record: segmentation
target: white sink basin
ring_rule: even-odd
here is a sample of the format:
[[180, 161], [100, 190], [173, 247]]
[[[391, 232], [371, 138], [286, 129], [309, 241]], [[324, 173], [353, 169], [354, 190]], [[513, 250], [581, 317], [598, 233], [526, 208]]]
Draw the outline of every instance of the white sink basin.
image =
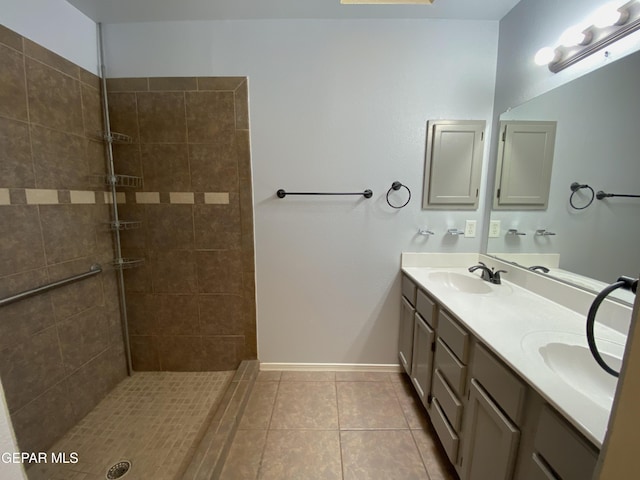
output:
[[[530, 356], [543, 360], [544, 365], [574, 390], [591, 399], [594, 403], [607, 410], [611, 409], [617, 383], [617, 379], [604, 371], [596, 362], [589, 349], [585, 335], [560, 332], [535, 332], [524, 337], [522, 341], [522, 347]], [[616, 342], [596, 340], [601, 355], [610, 367], [619, 372], [625, 346]]]
[[452, 272], [446, 272], [433, 272], [429, 274], [429, 279], [442, 283], [448, 287], [457, 291], [468, 293], [481, 294], [491, 293], [493, 291], [489, 283], [479, 277], [470, 274], [468, 275]]

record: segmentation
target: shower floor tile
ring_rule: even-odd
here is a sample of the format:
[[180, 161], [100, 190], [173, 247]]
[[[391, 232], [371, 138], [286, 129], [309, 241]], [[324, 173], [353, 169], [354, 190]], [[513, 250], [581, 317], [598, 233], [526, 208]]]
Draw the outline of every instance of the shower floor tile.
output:
[[122, 479], [129, 480], [173, 480], [185, 466], [197, 444], [209, 417], [214, 411], [236, 371], [218, 372], [138, 372], [124, 380], [82, 420], [49, 450], [48, 459], [53, 452], [57, 455], [64, 451], [68, 460], [77, 456], [77, 463], [40, 464], [27, 469], [29, 480], [87, 479], [104, 479], [110, 466], [121, 461], [131, 461], [131, 469]]

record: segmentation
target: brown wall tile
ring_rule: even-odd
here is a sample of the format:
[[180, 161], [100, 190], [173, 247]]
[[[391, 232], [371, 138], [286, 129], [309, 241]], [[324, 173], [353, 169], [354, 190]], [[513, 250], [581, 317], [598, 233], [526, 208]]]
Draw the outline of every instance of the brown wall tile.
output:
[[142, 177], [142, 167], [140, 157], [140, 146], [137, 144], [113, 144], [114, 164], [114, 169], [120, 174]]
[[102, 81], [100, 77], [80, 67], [80, 81], [84, 84], [89, 86], [95, 89], [100, 93], [102, 86]]
[[230, 203], [227, 205], [197, 205], [193, 207], [194, 213], [195, 249], [240, 249], [241, 245], [240, 210], [237, 194], [230, 195]]
[[194, 239], [192, 209], [192, 205], [174, 205], [155, 204], [153, 205], [146, 205], [146, 221], [145, 225], [147, 234], [146, 243], [149, 248], [153, 250], [164, 250], [193, 249], [194, 243]]
[[194, 77], [154, 77], [149, 79], [149, 91], [178, 91], [197, 90], [197, 79]]
[[85, 135], [89, 136], [94, 135], [98, 132], [102, 133], [104, 130], [102, 108], [102, 102], [99, 90], [81, 83], [82, 106]]
[[90, 182], [85, 153], [85, 140], [79, 136], [39, 126], [31, 126], [31, 132], [33, 159], [37, 187], [47, 189], [69, 189], [84, 190]]
[[235, 91], [235, 115], [236, 129], [241, 130], [249, 130], [249, 116], [248, 93], [248, 84], [246, 79]]
[[242, 82], [246, 81], [246, 77], [198, 77], [198, 86], [199, 90], [224, 91], [234, 91]]
[[23, 51], [23, 41], [22, 36], [4, 26], [0, 24], [0, 44], [3, 44], [19, 51]]
[[111, 131], [127, 135], [132, 138], [135, 143], [139, 140], [139, 136], [137, 114], [137, 102], [135, 93], [113, 93], [110, 90], [108, 96], [109, 116]]
[[231, 192], [238, 191], [238, 165], [235, 142], [235, 134], [229, 133], [220, 136], [217, 144], [189, 144], [189, 156], [191, 172], [191, 183], [194, 191]]
[[203, 354], [202, 363], [205, 370], [223, 370], [236, 369], [241, 359], [245, 358], [244, 351], [244, 338], [240, 336], [203, 336], [202, 343]]
[[184, 115], [185, 102], [183, 93], [165, 92], [145, 92], [136, 94], [138, 107], [138, 119], [141, 142], [150, 143], [186, 143], [186, 123]]
[[0, 231], [4, 233], [0, 237], [0, 277], [44, 266], [44, 250], [37, 206], [19, 206], [15, 205], [0, 207]]
[[153, 283], [153, 291], [156, 293], [197, 293], [197, 278], [194, 251], [187, 251], [173, 250], [175, 251], [157, 252], [151, 253], [151, 263]]
[[109, 344], [109, 324], [104, 311], [101, 307], [96, 307], [69, 318], [62, 322], [58, 322], [58, 332], [63, 361], [68, 373], [73, 372], [108, 348]]
[[189, 170], [189, 161], [187, 144], [143, 144], [141, 147], [141, 159], [144, 176], [144, 185], [146, 191], [177, 192], [190, 191], [191, 187], [191, 180]]
[[126, 298], [127, 302], [127, 310], [129, 331], [131, 335], [152, 335], [155, 333], [154, 302], [154, 296], [149, 293], [128, 293]]
[[75, 371], [67, 380], [69, 394], [75, 415], [80, 419], [90, 412], [127, 374], [122, 352], [115, 347], [104, 351]]
[[149, 90], [148, 85], [149, 82], [147, 78], [108, 78], [107, 81], [107, 91], [111, 93], [112, 92], [126, 92], [147, 91]]
[[42, 395], [18, 411], [11, 415], [14, 430], [16, 434], [18, 445], [22, 451], [34, 452], [45, 451], [68, 430], [69, 430], [78, 419], [74, 412], [69, 396], [66, 382], [60, 382], [48, 390]]
[[130, 340], [132, 359], [133, 369], [136, 371], [160, 371], [161, 368], [158, 349], [156, 343], [156, 337], [146, 336], [131, 335]]
[[[0, 350], [28, 341], [30, 336], [55, 324], [53, 310], [49, 294], [42, 294], [2, 307], [2, 321], [0, 321]], [[4, 298], [48, 283], [49, 281], [46, 269], [36, 269], [0, 278], [0, 297]]]
[[172, 335], [192, 335], [199, 334], [200, 330], [198, 320], [198, 298], [193, 295], [165, 295], [157, 294], [153, 296], [153, 303], [156, 321], [156, 333], [163, 336]]
[[203, 358], [202, 349], [202, 337], [198, 336], [157, 336], [158, 350], [162, 370], [171, 371], [201, 371]]
[[64, 378], [65, 372], [59, 347], [56, 327], [54, 326], [36, 333], [25, 342], [4, 348], [0, 353], [0, 371], [8, 408], [11, 413], [18, 410], [60, 381]]
[[221, 293], [242, 294], [242, 280], [243, 276], [242, 271], [241, 252], [238, 250], [223, 250], [221, 251], [200, 251], [196, 252], [196, 258], [198, 277], [199, 293]]
[[42, 234], [44, 239], [48, 264], [59, 263], [83, 257], [91, 256], [96, 250], [95, 228], [96, 224], [93, 211], [94, 206], [90, 205], [40, 205], [40, 212], [42, 227]]
[[48, 66], [57, 70], [75, 79], [79, 80], [80, 76], [80, 68], [76, 65], [68, 60], [53, 52], [30, 40], [25, 38], [24, 41], [24, 49], [25, 55], [41, 62]]
[[[36, 187], [34, 169], [31, 154], [31, 149], [28, 124], [20, 121], [12, 120], [0, 117], [0, 159], [0, 177], [4, 186], [10, 186], [14, 188], [32, 188]], [[2, 101], [0, 98], [0, 105]]]
[[[105, 173], [104, 145], [85, 138], [83, 123], [91, 130], [101, 124], [98, 78], [32, 42], [26, 40], [25, 51], [30, 56], [25, 62], [20, 52], [0, 45], [0, 175], [9, 189], [12, 205], [0, 208], [0, 296], [25, 290], [85, 271], [96, 261], [106, 264], [114, 257], [112, 239], [107, 227], [110, 217], [109, 206], [102, 203], [86, 205], [26, 205], [25, 188], [50, 188], [58, 191], [57, 199], [70, 200], [69, 189], [105, 189], [88, 175]], [[124, 357], [117, 290], [113, 271], [106, 270], [101, 274], [25, 300], [3, 308], [0, 326], [0, 368], [6, 396], [12, 406], [11, 417], [20, 446], [26, 451], [45, 451], [124, 376]], [[22, 50], [22, 37], [0, 26], [0, 41]], [[30, 118], [27, 124], [27, 96]], [[67, 383], [73, 377], [81, 380]]]
[[204, 335], [241, 335], [244, 331], [243, 298], [237, 295], [200, 295], [198, 299], [199, 304], [200, 326], [200, 332]]
[[235, 116], [234, 94], [230, 92], [186, 92], [186, 103], [187, 121], [189, 142], [194, 143], [216, 143], [221, 135], [235, 130]]
[[0, 44], [0, 115], [10, 118], [26, 121], [28, 117], [27, 112], [27, 98], [25, 84], [24, 55]]
[[[49, 293], [55, 314], [56, 320], [61, 321], [97, 305], [102, 305], [104, 301], [102, 285], [102, 277], [105, 272], [99, 274], [54, 290]], [[52, 265], [48, 269], [49, 277], [51, 281], [55, 281], [88, 271], [93, 261], [93, 257], [86, 257], [78, 260]], [[105, 270], [107, 265], [102, 265]]]
[[29, 106], [30, 122], [74, 134], [83, 135], [82, 109], [80, 87], [79, 81], [27, 57], [26, 61], [27, 83], [27, 90]]

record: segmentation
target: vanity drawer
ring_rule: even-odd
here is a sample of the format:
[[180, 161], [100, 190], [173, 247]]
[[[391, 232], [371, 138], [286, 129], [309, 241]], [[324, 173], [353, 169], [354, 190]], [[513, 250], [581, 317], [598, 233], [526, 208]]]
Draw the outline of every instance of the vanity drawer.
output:
[[438, 402], [451, 425], [456, 432], [460, 431], [463, 409], [463, 405], [442, 377], [440, 370], [436, 369], [433, 377], [432, 394], [433, 396]]
[[420, 290], [417, 290], [416, 303], [416, 310], [430, 327], [436, 329], [438, 324], [437, 320], [437, 308], [436, 304], [427, 294]]
[[416, 295], [417, 287], [409, 277], [403, 274], [401, 284], [402, 295], [407, 298], [407, 299], [412, 306], [416, 306]]
[[431, 415], [431, 419], [433, 426], [446, 453], [450, 461], [454, 464], [456, 464], [459, 445], [459, 437], [449, 424], [436, 398], [432, 401]]
[[448, 384], [458, 395], [462, 396], [465, 391], [466, 376], [467, 372], [467, 367], [461, 363], [442, 341], [439, 337], [436, 343], [435, 358], [434, 364]]
[[576, 433], [572, 427], [546, 406], [540, 414], [537, 431], [534, 442], [534, 448], [552, 469], [564, 480], [582, 480], [592, 478], [598, 456], [596, 449]]
[[516, 425], [520, 425], [526, 393], [526, 387], [510, 370], [499, 361], [484, 347], [479, 344], [477, 344], [474, 350], [471, 371], [472, 377], [477, 379], [487, 393], [493, 398], [495, 402]]
[[458, 358], [462, 363], [467, 364], [469, 359], [469, 347], [470, 343], [469, 338], [469, 333], [465, 331], [462, 327], [445, 312], [440, 310], [438, 317], [438, 334], [444, 341], [450, 349]]

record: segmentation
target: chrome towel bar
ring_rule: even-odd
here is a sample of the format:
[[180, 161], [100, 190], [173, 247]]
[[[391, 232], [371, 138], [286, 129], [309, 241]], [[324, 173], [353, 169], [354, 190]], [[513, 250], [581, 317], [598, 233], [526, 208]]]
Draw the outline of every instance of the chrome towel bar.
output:
[[8, 305], [16, 302], [63, 286], [98, 274], [102, 272], [102, 267], [98, 264], [93, 264], [88, 272], [83, 273], [34, 288], [6, 298], [0, 299], [0, 307]]

